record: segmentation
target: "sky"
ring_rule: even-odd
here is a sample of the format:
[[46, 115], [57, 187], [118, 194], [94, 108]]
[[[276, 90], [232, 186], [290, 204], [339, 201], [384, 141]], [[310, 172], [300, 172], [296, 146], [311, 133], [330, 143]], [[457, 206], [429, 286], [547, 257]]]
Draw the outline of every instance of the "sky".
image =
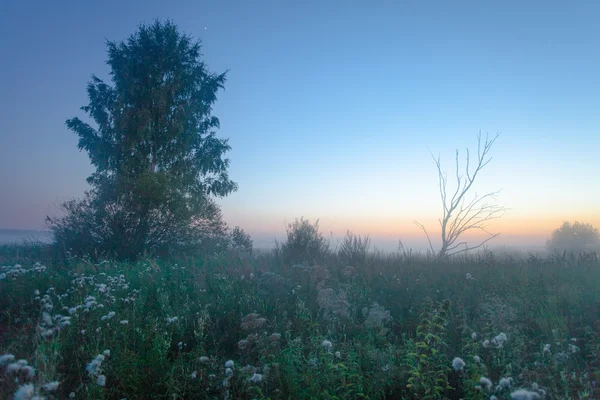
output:
[[41, 2], [6, 0], [0, 3], [0, 154], [0, 229], [43, 229], [45, 216], [58, 214], [57, 204], [82, 195], [87, 186], [85, 179], [92, 171], [87, 155], [76, 148], [77, 136], [65, 127], [65, 119], [85, 114], [78, 108], [87, 104], [86, 85], [93, 73], [108, 80], [106, 40], [124, 40], [142, 24], [158, 19], [172, 19], [182, 31], [202, 41], [204, 58], [210, 70], [218, 72], [229, 70], [224, 91], [220, 92], [213, 113], [222, 121], [218, 136], [229, 138], [230, 177], [239, 184], [239, 190], [220, 202], [226, 222], [248, 230], [258, 246], [283, 238], [286, 224], [301, 216], [319, 222], [323, 233], [337, 238], [348, 230], [371, 236], [378, 247], [394, 247], [400, 238], [408, 247], [419, 248], [426, 242], [413, 221], [422, 222], [435, 238], [441, 210], [436, 169], [430, 154], [440, 155], [443, 168], [452, 176], [455, 149], [476, 148], [477, 133], [501, 134], [491, 152], [493, 159], [475, 183], [477, 193], [501, 190], [496, 202], [508, 208], [504, 217], [490, 224], [490, 229], [501, 234], [495, 245], [538, 247], [563, 220], [587, 221], [600, 228], [600, 156], [600, 50], [600, 3], [591, 1], [372, 1], [165, 1]]

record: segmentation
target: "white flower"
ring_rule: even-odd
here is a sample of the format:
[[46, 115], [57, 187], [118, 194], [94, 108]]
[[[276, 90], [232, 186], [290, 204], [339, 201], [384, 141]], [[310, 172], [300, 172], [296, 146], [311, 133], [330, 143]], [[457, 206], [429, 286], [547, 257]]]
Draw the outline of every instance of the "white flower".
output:
[[101, 375], [97, 378], [96, 382], [98, 386], [104, 387], [106, 383], [106, 377], [105, 375]]
[[197, 377], [197, 371], [193, 371], [191, 375], [192, 380], [193, 379], [196, 379]]
[[201, 356], [199, 359], [200, 362], [205, 364], [210, 362], [209, 358], [207, 356]]
[[6, 279], [6, 275], [7, 277], [6, 273], [0, 273], [0, 280], [2, 280]]
[[473, 358], [474, 362], [478, 364], [482, 361], [481, 360], [479, 356], [475, 355]]
[[499, 385], [504, 388], [506, 388], [510, 387], [512, 382], [512, 378], [501, 378], [499, 381]]
[[177, 316], [173, 317], [168, 317], [167, 320], [167, 325], [169, 325], [173, 323], [177, 322], [178, 318]]
[[477, 340], [477, 333], [475, 332], [474, 331], [471, 335], [471, 337], [473, 341]]
[[336, 358], [340, 359], [341, 357], [341, 355], [340, 351], [336, 351], [335, 354], [334, 354]]
[[510, 394], [511, 395], [511, 399], [514, 400], [533, 400], [540, 399], [541, 397], [538, 393], [525, 390], [526, 389], [520, 389]]
[[546, 353], [550, 353], [551, 349], [551, 345], [549, 344], [545, 344], [543, 348], [543, 352]]
[[226, 368], [225, 372], [225, 376], [227, 377], [231, 377], [233, 375], [233, 371], [232, 368], [228, 368], [230, 367]]
[[234, 362], [233, 360], [229, 360], [225, 363], [225, 367], [228, 368], [229, 368], [233, 369], [234, 367]]
[[16, 400], [30, 400], [34, 395], [34, 385], [30, 383], [20, 386], [19, 388], [14, 394], [13, 399]]
[[57, 390], [59, 385], [59, 383], [58, 381], [54, 381], [45, 384], [41, 387], [46, 391], [49, 392], [53, 392]]
[[252, 377], [249, 378], [249, 381], [254, 383], [258, 383], [262, 381], [263, 377], [263, 375], [262, 374], [254, 373]]
[[109, 349], [105, 350], [104, 350], [102, 354], [104, 354], [102, 355], [106, 357], [110, 357], [110, 355], [111, 353]]
[[129, 321], [127, 320], [121, 320], [120, 323], [122, 325], [127, 325]]
[[492, 383], [490, 379], [486, 377], [481, 377], [479, 381], [480, 386], [485, 388], [489, 391], [492, 387]]
[[482, 344], [484, 348], [485, 348], [489, 347], [490, 343], [490, 341], [486, 339], [486, 340], [483, 341]]
[[504, 344], [507, 340], [508, 339], [506, 334], [505, 333], [501, 333], [496, 336], [495, 336], [493, 340], [498, 348], [502, 348]]
[[572, 344], [569, 344], [569, 350], [571, 353], [575, 353], [579, 352], [580, 348]]
[[327, 340], [323, 340], [321, 344], [321, 345], [326, 351], [330, 351], [332, 349], [333, 345], [331, 341]]
[[69, 397], [69, 398], [74, 399], [75, 399], [76, 396], [75, 392], [70, 392]]
[[3, 365], [5, 365], [11, 362], [15, 359], [14, 355], [8, 353], [1, 356], [0, 357], [0, 366]]
[[452, 366], [454, 370], [459, 371], [463, 370], [466, 364], [465, 363], [461, 358], [457, 357], [455, 357], [452, 361]]

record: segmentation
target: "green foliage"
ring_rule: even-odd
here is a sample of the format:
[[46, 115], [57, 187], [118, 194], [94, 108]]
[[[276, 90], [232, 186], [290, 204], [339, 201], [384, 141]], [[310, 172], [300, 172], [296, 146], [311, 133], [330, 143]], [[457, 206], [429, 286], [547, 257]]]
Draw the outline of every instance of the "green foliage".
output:
[[553, 231], [551, 237], [546, 244], [546, 248], [551, 252], [571, 252], [580, 253], [596, 251], [600, 251], [600, 234], [597, 229], [590, 224], [586, 223], [565, 221], [559, 228]]
[[83, 200], [73, 200], [63, 204], [64, 217], [48, 218], [48, 225], [54, 232], [59, 248], [89, 254], [105, 254], [122, 258], [135, 258], [145, 252], [165, 254], [169, 250], [190, 248], [224, 235], [226, 228], [213, 198], [226, 196], [238, 187], [228, 177], [229, 160], [223, 157], [230, 147], [225, 139], [218, 139], [215, 133], [220, 121], [210, 114], [218, 91], [224, 87], [225, 74], [210, 73], [201, 59], [200, 43], [181, 33], [173, 23], [156, 21], [151, 25], [141, 25], [136, 33], [123, 42], [107, 42], [108, 56], [112, 86], [94, 75], [87, 88], [89, 104], [81, 109], [94, 121], [95, 127], [77, 117], [67, 120], [67, 127], [79, 136], [78, 148], [86, 151], [96, 171], [87, 179], [92, 187]]
[[328, 252], [330, 246], [319, 230], [318, 225], [318, 220], [313, 224], [303, 218], [298, 219], [286, 227], [287, 238], [286, 242], [281, 245], [281, 252], [284, 262], [289, 263], [306, 263], [311, 264], [323, 258]]
[[442, 394], [451, 388], [448, 383], [449, 361], [444, 351], [447, 346], [445, 341], [447, 318], [451, 302], [447, 301], [436, 303], [426, 298], [423, 311], [420, 315], [421, 322], [417, 327], [415, 341], [410, 343], [407, 358], [410, 369], [407, 387], [414, 399], [436, 399], [441, 398]]
[[349, 265], [356, 265], [364, 263], [371, 245], [371, 241], [369, 236], [361, 237], [360, 235], [356, 235], [349, 231], [348, 230], [338, 251], [338, 256], [345, 263]]
[[[8, 365], [0, 365], [0, 398], [10, 398], [21, 385], [31, 382], [37, 394], [49, 398], [67, 398], [72, 391], [78, 398], [103, 399], [139, 398], [272, 399], [357, 398], [440, 399], [489, 399], [491, 395], [506, 400], [521, 387], [549, 398], [598, 398], [599, 392], [592, 382], [600, 379], [598, 316], [600, 309], [600, 273], [595, 259], [578, 258], [568, 269], [563, 258], [524, 258], [500, 254], [460, 258], [446, 262], [413, 256], [377, 255], [366, 266], [356, 265], [356, 274], [344, 274], [346, 263], [331, 257], [319, 270], [308, 267], [317, 291], [306, 291], [297, 270], [277, 268], [277, 256], [240, 257], [238, 251], [208, 257], [180, 259], [145, 259], [135, 262], [94, 262], [73, 255], [62, 265], [44, 267], [30, 259], [40, 252], [21, 250], [22, 265], [0, 265], [0, 355], [10, 353], [37, 369], [33, 378], [7, 372]], [[315, 297], [330, 288], [346, 293], [347, 315], [343, 323], [329, 323]], [[106, 386], [97, 385], [97, 376], [86, 371], [86, 365], [109, 349], [97, 373], [106, 376]], [[41, 386], [52, 381], [59, 381], [57, 392], [46, 393]], [[461, 357], [466, 365], [459, 371], [451, 369], [453, 357]], [[480, 386], [482, 376], [494, 383], [491, 389]], [[510, 377], [510, 386], [496, 389]], [[230, 372], [224, 364], [234, 362]]]

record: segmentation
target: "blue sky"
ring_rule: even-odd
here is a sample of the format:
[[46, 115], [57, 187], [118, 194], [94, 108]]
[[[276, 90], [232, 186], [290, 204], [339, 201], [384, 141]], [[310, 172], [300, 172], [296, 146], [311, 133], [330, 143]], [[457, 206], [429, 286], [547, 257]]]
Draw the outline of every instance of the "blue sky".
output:
[[580, 219], [600, 225], [600, 188], [598, 184], [600, 132], [600, 2], [506, 1], [388, 1], [384, 2], [334, 1], [190, 1], [169, 3], [156, 1], [38, 2], [8, 0], [0, 4], [0, 88], [0, 180], [3, 193], [0, 211], [0, 228], [43, 228], [45, 215], [56, 213], [56, 203], [82, 195], [91, 169], [86, 155], [76, 149], [77, 138], [63, 123], [68, 118], [82, 115], [78, 107], [87, 104], [85, 86], [92, 73], [107, 78], [105, 39], [122, 40], [135, 31], [139, 23], [169, 17], [185, 32], [203, 41], [203, 51], [208, 67], [217, 73], [229, 69], [226, 91], [221, 92], [214, 112], [221, 120], [220, 136], [230, 138], [231, 177], [239, 183], [239, 191], [221, 202], [227, 222], [241, 225], [259, 240], [268, 240], [284, 233], [284, 223], [297, 217], [320, 218], [323, 230], [338, 235], [349, 229], [391, 242], [401, 238], [417, 247], [422, 239], [412, 220], [419, 219], [434, 231], [440, 209], [436, 171], [428, 152], [441, 153], [443, 163], [451, 173], [454, 148], [474, 147], [477, 131], [502, 134], [492, 152], [494, 158], [478, 184], [477, 191], [503, 189], [497, 201], [511, 209], [495, 227], [504, 234], [498, 243], [537, 243], [564, 219]]

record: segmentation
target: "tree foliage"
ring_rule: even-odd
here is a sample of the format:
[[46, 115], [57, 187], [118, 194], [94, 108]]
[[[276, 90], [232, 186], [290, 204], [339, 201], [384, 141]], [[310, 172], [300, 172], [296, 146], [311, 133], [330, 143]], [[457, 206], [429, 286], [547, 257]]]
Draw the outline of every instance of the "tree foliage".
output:
[[77, 117], [67, 120], [65, 125], [79, 137], [78, 148], [87, 152], [95, 171], [87, 180], [92, 187], [83, 200], [73, 200], [62, 205], [64, 217], [48, 218], [48, 224], [54, 232], [59, 244], [66, 248], [76, 245], [87, 253], [91, 250], [113, 253], [119, 257], [133, 258], [145, 251], [162, 251], [193, 246], [223, 237], [227, 229], [214, 198], [226, 196], [238, 188], [228, 175], [229, 160], [224, 155], [230, 148], [227, 140], [216, 137], [219, 120], [211, 114], [219, 90], [224, 88], [226, 73], [215, 74], [208, 71], [200, 53], [201, 43], [180, 32], [172, 22], [155, 21], [152, 25], [141, 25], [137, 32], [122, 42], [107, 41], [111, 83], [107, 83], [94, 75], [87, 87], [89, 104], [81, 108], [95, 124], [85, 122]]
[[563, 252], [565, 251], [579, 253], [596, 251], [600, 251], [600, 234], [598, 230], [589, 223], [573, 222], [565, 221], [560, 227], [552, 232], [551, 237], [546, 244], [547, 250], [551, 252]]

